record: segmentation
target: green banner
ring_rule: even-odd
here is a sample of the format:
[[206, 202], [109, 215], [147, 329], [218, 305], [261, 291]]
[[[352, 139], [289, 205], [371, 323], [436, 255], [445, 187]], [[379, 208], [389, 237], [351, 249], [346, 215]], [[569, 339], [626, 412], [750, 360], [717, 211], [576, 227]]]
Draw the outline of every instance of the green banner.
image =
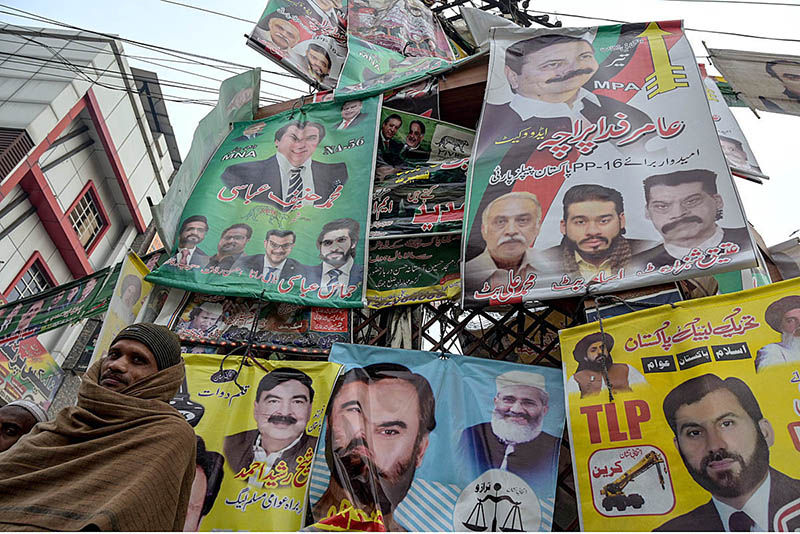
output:
[[212, 158], [182, 212], [181, 222], [170, 260], [146, 278], [150, 282], [197, 292], [327, 307], [361, 307], [364, 289], [365, 240], [380, 101], [378, 97], [361, 101], [358, 111], [351, 108], [354, 103], [322, 102], [287, 111], [259, 121], [238, 122]]

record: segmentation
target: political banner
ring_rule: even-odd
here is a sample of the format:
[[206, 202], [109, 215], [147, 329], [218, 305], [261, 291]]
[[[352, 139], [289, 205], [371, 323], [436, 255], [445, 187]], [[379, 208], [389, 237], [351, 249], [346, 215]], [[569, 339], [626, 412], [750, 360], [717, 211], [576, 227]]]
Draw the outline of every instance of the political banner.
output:
[[[185, 352], [204, 353], [229, 352], [231, 348], [251, 343], [257, 348], [302, 354], [323, 354], [336, 342], [351, 342], [351, 329], [348, 309], [305, 307], [293, 304], [192, 293], [173, 290], [161, 310], [156, 322], [172, 329], [181, 339]], [[257, 316], [258, 320], [254, 330], [253, 323]]]
[[237, 123], [210, 162], [181, 215], [178, 235], [171, 252], [172, 258], [146, 278], [150, 282], [197, 292], [326, 307], [361, 307], [365, 287], [363, 282], [367, 251], [365, 239], [369, 213], [380, 97], [360, 101], [314, 103], [257, 121]]
[[295, 74], [311, 85], [324, 89], [331, 89], [335, 87], [347, 53], [346, 26], [346, 4], [339, 0], [269, 0], [258, 22], [248, 37], [247, 44], [263, 55]]
[[487, 91], [470, 168], [463, 248], [463, 282], [465, 307], [497, 305], [586, 294], [589, 285], [600, 291], [616, 291], [750, 267], [757, 263], [739, 197], [717, 138], [697, 65], [679, 20], [583, 28], [493, 28]]
[[800, 382], [800, 281], [792, 280], [731, 294], [680, 302], [603, 320], [601, 325], [594, 323], [560, 331], [574, 476], [582, 531], [794, 531], [800, 524], [800, 467], [796, 461], [800, 446], [800, 412], [797, 399]]
[[183, 354], [186, 365], [186, 385], [170, 403], [194, 426], [198, 441], [197, 472], [192, 490], [184, 531], [272, 531], [295, 532], [302, 527], [306, 512], [308, 481], [311, 475], [314, 455], [330, 393], [341, 366], [335, 363], [321, 362], [256, 360], [243, 367], [242, 356], [230, 356], [222, 362], [217, 355]]
[[796, 237], [775, 245], [769, 248], [769, 253], [770, 257], [778, 269], [783, 279], [787, 279], [796, 277], [800, 277], [800, 238]]
[[129, 251], [122, 263], [112, 296], [97, 339], [92, 356], [93, 362], [106, 356], [113, 340], [119, 332], [129, 325], [135, 323], [140, 310], [150, 294], [154, 286], [144, 280], [145, 276], [150, 273], [150, 270], [136, 253]]
[[464, 212], [464, 196], [469, 157], [474, 139], [474, 131], [451, 124], [408, 113], [394, 111], [384, 108], [382, 112], [375, 175], [370, 237], [404, 236], [443, 232], [461, 232]]
[[433, 78], [429, 78], [407, 86], [387, 91], [383, 97], [384, 108], [390, 108], [397, 111], [403, 111], [434, 119], [439, 119], [439, 84], [437, 79]]
[[733, 174], [748, 179], [757, 183], [763, 183], [762, 179], [770, 178], [763, 174], [753, 153], [738, 123], [729, 108], [718, 85], [707, 75], [704, 64], [698, 64], [706, 91], [706, 95], [715, 125], [726, 160]]
[[161, 202], [151, 208], [159, 236], [163, 243], [173, 243], [177, 237], [179, 218], [184, 207], [209, 161], [230, 130], [230, 123], [252, 119], [258, 108], [261, 74], [260, 69], [253, 69], [224, 80], [220, 86], [217, 106], [199, 121], [195, 129], [189, 151], [171, 182], [168, 190]]
[[461, 290], [460, 275], [460, 233], [425, 237], [382, 239], [374, 239], [370, 241], [367, 295], [367, 306], [376, 309], [444, 300], [451, 300], [460, 297]]
[[737, 92], [739, 98], [752, 108], [765, 111], [795, 115], [800, 115], [800, 57], [778, 54], [708, 48], [708, 53], [713, 64]]
[[455, 355], [365, 346], [334, 344], [329, 360], [345, 365], [334, 387], [311, 480], [309, 501], [316, 530], [460, 531], [549, 531], [552, 523], [560, 443], [564, 424], [562, 380], [560, 370]]
[[18, 400], [29, 400], [47, 410], [63, 380], [64, 373], [44, 346], [38, 341], [37, 336], [0, 345], [0, 398], [6, 403]]
[[723, 76], [710, 76], [711, 78], [716, 84], [723, 96], [726, 104], [730, 107], [748, 107], [738, 96], [738, 93], [734, 90], [728, 81]]

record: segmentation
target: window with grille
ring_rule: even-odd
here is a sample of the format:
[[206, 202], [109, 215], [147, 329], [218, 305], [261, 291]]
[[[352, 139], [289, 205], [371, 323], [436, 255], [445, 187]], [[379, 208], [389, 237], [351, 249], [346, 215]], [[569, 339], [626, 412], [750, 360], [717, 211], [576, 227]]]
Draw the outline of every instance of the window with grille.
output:
[[7, 297], [8, 302], [10, 302], [30, 296], [54, 287], [54, 285], [50, 279], [40, 261], [36, 259], [25, 272], [10, 292]]
[[85, 249], [89, 249], [103, 229], [107, 225], [107, 221], [103, 217], [91, 190], [87, 190], [70, 212], [69, 217], [72, 225], [76, 232], [81, 243]]

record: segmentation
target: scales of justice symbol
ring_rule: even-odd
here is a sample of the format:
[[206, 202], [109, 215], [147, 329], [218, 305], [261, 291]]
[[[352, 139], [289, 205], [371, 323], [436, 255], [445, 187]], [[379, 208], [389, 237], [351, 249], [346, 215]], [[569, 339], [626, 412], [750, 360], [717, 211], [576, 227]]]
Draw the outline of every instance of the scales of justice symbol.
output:
[[[501, 483], [496, 483], [492, 486], [495, 491], [495, 495], [488, 495], [478, 499], [466, 521], [461, 524], [472, 531], [481, 532], [489, 530], [487, 527], [483, 503], [489, 501], [494, 502], [494, 508], [491, 527], [491, 532], [497, 532], [498, 506], [500, 502], [505, 501], [511, 502], [512, 506], [499, 530], [505, 532], [523, 532], [524, 530], [520, 509], [521, 502], [514, 501], [509, 495], [498, 496], [498, 492], [502, 487]], [[508, 525], [510, 519], [511, 524]]]

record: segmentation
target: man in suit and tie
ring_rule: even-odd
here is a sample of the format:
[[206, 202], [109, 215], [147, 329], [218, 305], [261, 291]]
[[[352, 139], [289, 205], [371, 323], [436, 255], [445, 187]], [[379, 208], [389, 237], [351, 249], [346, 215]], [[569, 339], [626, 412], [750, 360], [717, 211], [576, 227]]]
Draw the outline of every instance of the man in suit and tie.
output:
[[225, 169], [221, 178], [224, 184], [231, 188], [239, 186], [240, 196], [253, 195], [251, 201], [269, 203], [282, 211], [288, 211], [305, 205], [315, 198], [312, 205], [319, 206], [326, 203], [339, 186], [344, 186], [348, 178], [347, 166], [343, 163], [323, 163], [312, 160], [312, 155], [326, 134], [325, 126], [316, 122], [303, 122], [296, 120], [283, 125], [275, 134], [276, 154], [266, 160], [241, 163], [232, 165]]
[[393, 113], [384, 119], [381, 126], [379, 137], [379, 143], [378, 156], [379, 164], [384, 164], [394, 166], [400, 165], [402, 161], [400, 154], [403, 147], [403, 143], [393, 138], [397, 132], [402, 126], [402, 118], [397, 114]]
[[665, 398], [663, 404], [664, 415], [674, 434], [674, 442], [689, 473], [696, 482], [712, 495], [710, 501], [661, 525], [657, 531], [792, 531], [799, 527], [800, 519], [790, 511], [800, 505], [800, 480], [791, 478], [769, 466], [769, 448], [774, 443], [775, 433], [769, 421], [765, 418], [755, 397], [746, 383], [738, 378], [730, 377], [724, 380], [713, 374], [706, 374], [688, 380], [674, 388]]
[[207, 267], [215, 267], [226, 270], [232, 269], [237, 260], [242, 256], [244, 249], [252, 236], [252, 227], [244, 223], [237, 223], [224, 230], [218, 243], [218, 252], [208, 260]]
[[197, 265], [201, 267], [206, 266], [209, 260], [209, 255], [202, 250], [197, 245], [204, 240], [208, 230], [207, 218], [202, 215], [194, 215], [185, 219], [182, 223], [179, 232], [178, 247], [178, 251], [175, 258], [179, 266]]
[[354, 289], [362, 285], [364, 274], [363, 266], [354, 262], [359, 235], [360, 226], [358, 222], [349, 218], [340, 218], [325, 224], [322, 229], [317, 239], [317, 246], [322, 263], [309, 268], [306, 278], [308, 284], [315, 283], [320, 285], [320, 294], [327, 295], [332, 294], [339, 286], [345, 292], [349, 293], [349, 287]]
[[341, 112], [342, 121], [337, 125], [336, 130], [344, 130], [362, 121], [366, 115], [361, 113], [362, 103], [360, 100], [351, 100], [346, 102], [342, 105]]
[[268, 283], [276, 283], [280, 280], [288, 279], [298, 274], [305, 276], [306, 266], [289, 257], [296, 242], [296, 236], [293, 231], [287, 230], [272, 229], [267, 232], [264, 243], [265, 249], [265, 254], [252, 255], [241, 258], [233, 265], [242, 269], [245, 274], [251, 271], [257, 271], [262, 280]]
[[400, 154], [405, 160], [426, 161], [430, 158], [430, 151], [422, 149], [420, 145], [424, 137], [426, 129], [424, 123], [418, 120], [412, 120], [409, 124], [409, 132], [406, 137], [406, 141], [401, 150]]
[[262, 131], [267, 124], [263, 122], [258, 122], [248, 126], [243, 132], [243, 135], [237, 137], [232, 140], [236, 142], [241, 142], [253, 140], [261, 135]]

